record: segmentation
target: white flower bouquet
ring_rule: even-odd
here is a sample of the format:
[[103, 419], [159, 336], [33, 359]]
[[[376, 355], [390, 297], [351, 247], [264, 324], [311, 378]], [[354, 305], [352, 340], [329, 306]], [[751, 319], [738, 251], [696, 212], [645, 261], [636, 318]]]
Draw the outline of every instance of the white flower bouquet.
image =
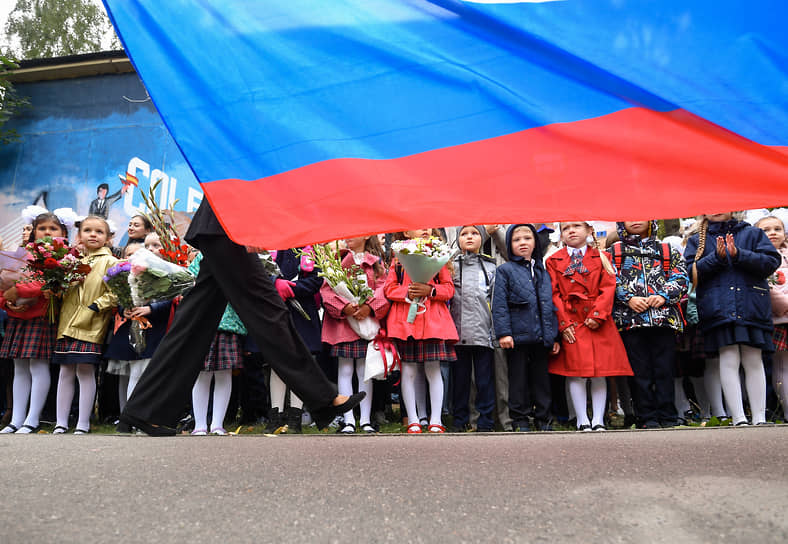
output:
[[[317, 274], [324, 278], [333, 291], [341, 297], [358, 305], [362, 304], [374, 296], [374, 290], [368, 285], [366, 273], [358, 265], [354, 264], [349, 268], [343, 267], [340, 255], [328, 246], [319, 244], [305, 250], [303, 254], [311, 259], [320, 270]], [[349, 316], [348, 323], [354, 331], [361, 338], [368, 340], [374, 339], [380, 328], [378, 320], [373, 317], [369, 316], [361, 320]]]
[[[393, 242], [391, 248], [396, 255], [398, 260], [412, 281], [418, 283], [428, 283], [452, 257], [455, 252], [447, 244], [437, 237], [431, 237], [426, 239], [422, 238], [402, 240]], [[406, 298], [410, 305], [407, 319], [407, 323], [414, 323], [416, 316], [426, 312], [426, 306], [421, 300], [421, 296], [413, 300]]]

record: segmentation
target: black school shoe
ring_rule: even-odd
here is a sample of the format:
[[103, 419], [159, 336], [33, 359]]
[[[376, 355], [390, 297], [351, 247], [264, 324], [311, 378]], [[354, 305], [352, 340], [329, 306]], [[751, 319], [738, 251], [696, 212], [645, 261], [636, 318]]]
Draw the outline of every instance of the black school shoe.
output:
[[167, 436], [174, 436], [177, 434], [177, 430], [167, 426], [150, 423], [142, 420], [130, 415], [122, 413], [119, 418], [121, 423], [124, 423], [130, 426], [135, 427], [150, 436], [160, 437]]
[[312, 418], [319, 430], [321, 430], [329, 426], [336, 416], [341, 415], [355, 408], [366, 397], [366, 392], [362, 391], [349, 396], [348, 400], [338, 406], [334, 406], [330, 404], [321, 408], [311, 411]]

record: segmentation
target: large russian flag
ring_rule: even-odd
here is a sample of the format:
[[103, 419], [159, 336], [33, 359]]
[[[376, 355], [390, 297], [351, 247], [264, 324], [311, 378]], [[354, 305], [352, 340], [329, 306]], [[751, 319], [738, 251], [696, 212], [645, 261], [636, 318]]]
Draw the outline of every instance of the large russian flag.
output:
[[128, 53], [163, 119], [190, 164], [229, 235], [239, 243], [278, 249], [348, 236], [426, 226], [592, 218], [607, 220], [680, 216], [788, 203], [788, 3], [783, 0], [572, 0], [543, 2], [422, 0], [104, 0]]

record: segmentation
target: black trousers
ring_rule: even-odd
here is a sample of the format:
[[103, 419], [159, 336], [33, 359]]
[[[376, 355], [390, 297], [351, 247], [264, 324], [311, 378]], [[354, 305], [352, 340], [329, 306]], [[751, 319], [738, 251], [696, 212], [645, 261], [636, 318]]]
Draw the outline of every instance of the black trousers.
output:
[[675, 422], [677, 415], [674, 402], [674, 380], [676, 361], [676, 344], [674, 331], [666, 327], [643, 327], [622, 331], [621, 335], [634, 376], [630, 377], [630, 389], [636, 416], [640, 425], [649, 422], [665, 423]]
[[201, 369], [227, 303], [234, 308], [258, 346], [264, 359], [311, 410], [326, 409], [337, 395], [336, 386], [328, 381], [295, 329], [288, 310], [276, 291], [270, 277], [264, 270], [257, 255], [250, 253], [224, 235], [201, 235], [196, 239], [204, 257], [195, 286], [184, 298], [177, 311], [171, 328], [162, 341], [127, 404], [124, 413], [151, 423], [175, 427], [182, 412], [190, 400], [192, 387]]
[[507, 355], [509, 386], [509, 412], [515, 427], [522, 423], [527, 425], [529, 416], [533, 416], [537, 422], [548, 423], [553, 419], [550, 414], [551, 396], [551, 388], [548, 370], [548, 349], [540, 344], [520, 344], [511, 349], [504, 350]]

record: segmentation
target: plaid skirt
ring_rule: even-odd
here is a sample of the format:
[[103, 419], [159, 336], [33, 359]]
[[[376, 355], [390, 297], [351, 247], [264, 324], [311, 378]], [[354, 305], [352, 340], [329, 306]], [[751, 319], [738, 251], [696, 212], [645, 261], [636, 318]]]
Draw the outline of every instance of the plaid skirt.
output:
[[411, 363], [422, 363], [426, 361], [453, 361], [457, 360], [456, 354], [453, 345], [443, 340], [412, 340], [405, 341], [394, 338], [393, 340], [399, 354], [401, 361]]
[[0, 358], [19, 359], [27, 358], [36, 359], [50, 359], [57, 335], [57, 325], [50, 323], [46, 316], [27, 320], [9, 317], [6, 327], [5, 336], [0, 347]]
[[52, 360], [52, 364], [101, 364], [103, 360], [102, 357], [102, 346], [95, 343], [87, 342], [68, 337], [64, 337], [57, 340], [54, 348], [54, 352]]
[[351, 342], [344, 342], [331, 346], [330, 355], [333, 357], [339, 357], [356, 359], [359, 358], [366, 358], [367, 348], [370, 341], [363, 339], [359, 339]]
[[212, 342], [202, 370], [207, 371], [233, 370], [243, 368], [243, 360], [242, 339], [239, 335], [232, 333], [218, 331]]
[[775, 325], [773, 335], [773, 341], [776, 351], [788, 351], [788, 325], [784, 324]]

